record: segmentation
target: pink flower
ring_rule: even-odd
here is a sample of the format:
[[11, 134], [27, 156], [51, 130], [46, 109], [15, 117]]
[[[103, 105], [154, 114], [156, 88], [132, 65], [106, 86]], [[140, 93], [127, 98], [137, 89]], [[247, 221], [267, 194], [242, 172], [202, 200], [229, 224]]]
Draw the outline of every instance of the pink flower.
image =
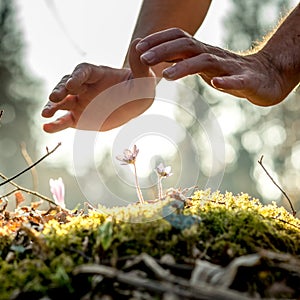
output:
[[120, 163], [124, 165], [129, 164], [135, 164], [136, 158], [138, 154], [139, 150], [135, 144], [132, 151], [128, 149], [125, 149], [123, 152], [123, 156], [120, 155], [116, 157], [116, 158], [123, 163]]
[[171, 171], [171, 166], [167, 166], [166, 168], [163, 164], [164, 163], [160, 163], [156, 168], [155, 170], [157, 173], [161, 178], [165, 178], [173, 175], [173, 173]]
[[132, 164], [134, 168], [135, 179], [136, 185], [136, 189], [138, 197], [139, 200], [141, 204], [144, 203], [144, 199], [140, 188], [137, 175], [136, 164], [136, 158], [139, 152], [139, 150], [135, 144], [132, 151], [128, 149], [126, 149], [123, 151], [123, 155], [124, 156], [120, 155], [115, 158], [122, 162], [121, 164], [124, 165]]
[[65, 192], [65, 187], [63, 181], [61, 177], [57, 178], [59, 179], [54, 179], [50, 178], [49, 183], [50, 186], [50, 190], [53, 196], [55, 203], [65, 209], [65, 198], [64, 200]]
[[158, 198], [161, 199], [163, 198], [162, 179], [165, 178], [166, 178], [173, 175], [173, 173], [171, 173], [171, 166], [169, 166], [165, 167], [163, 163], [160, 163], [156, 168], [155, 170], [157, 174], [158, 178], [158, 184], [157, 182], [158, 188]]

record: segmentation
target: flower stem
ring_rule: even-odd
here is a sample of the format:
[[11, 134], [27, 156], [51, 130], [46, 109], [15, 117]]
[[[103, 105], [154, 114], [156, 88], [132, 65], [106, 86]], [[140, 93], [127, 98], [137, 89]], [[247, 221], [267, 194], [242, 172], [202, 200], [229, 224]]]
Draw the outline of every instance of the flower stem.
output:
[[141, 204], [143, 204], [145, 202], [140, 188], [138, 180], [136, 167], [135, 163], [133, 163], [135, 176], [135, 180], [137, 193], [138, 198]]
[[158, 190], [158, 197], [160, 201], [163, 197], [162, 184], [162, 179], [159, 175], [158, 178], [158, 184], [157, 182]]

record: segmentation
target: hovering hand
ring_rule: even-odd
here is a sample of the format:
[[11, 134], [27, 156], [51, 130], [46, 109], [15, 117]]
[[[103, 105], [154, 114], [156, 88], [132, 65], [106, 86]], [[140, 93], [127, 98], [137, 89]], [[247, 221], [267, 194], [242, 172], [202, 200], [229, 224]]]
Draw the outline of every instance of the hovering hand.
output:
[[289, 91], [284, 91], [284, 84], [279, 71], [270, 61], [268, 54], [261, 51], [257, 53], [245, 56], [236, 54], [226, 50], [199, 42], [187, 33], [177, 28], [172, 28], [151, 35], [143, 39], [137, 44], [136, 48], [141, 54], [141, 61], [149, 66], [152, 66], [161, 62], [174, 62], [173, 66], [166, 68], [163, 72], [163, 76], [169, 80], [175, 80], [191, 74], [198, 74], [210, 85], [217, 89], [235, 96], [245, 98], [255, 104], [262, 106], [269, 106], [281, 102], [287, 95]]
[[[46, 118], [53, 117], [56, 112], [62, 110], [68, 111], [66, 114], [52, 122], [45, 124], [43, 128], [47, 132], [52, 133], [57, 132], [70, 127], [81, 129], [88, 129], [104, 131], [117, 127], [127, 122], [133, 118], [143, 113], [153, 102], [155, 90], [155, 79], [151, 69], [140, 61], [139, 54], [135, 49], [138, 39], [132, 43], [129, 54], [129, 61], [131, 69], [117, 69], [104, 66], [98, 66], [86, 63], [79, 64], [70, 75], [64, 76], [51, 93], [49, 99], [42, 112], [42, 116]], [[85, 111], [92, 114], [89, 125], [89, 115], [85, 116], [86, 122], [78, 122]], [[99, 119], [97, 123], [99, 127], [95, 126], [95, 118]], [[146, 80], [135, 80], [139, 78], [146, 78]], [[93, 103], [92, 109], [87, 108]]]

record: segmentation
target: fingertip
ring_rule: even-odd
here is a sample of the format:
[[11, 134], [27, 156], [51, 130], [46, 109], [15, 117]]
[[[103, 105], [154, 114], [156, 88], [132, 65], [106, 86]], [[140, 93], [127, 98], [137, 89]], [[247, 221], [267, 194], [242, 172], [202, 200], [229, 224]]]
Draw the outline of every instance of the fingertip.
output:
[[55, 133], [65, 129], [68, 127], [67, 125], [63, 123], [61, 119], [58, 119], [54, 121], [49, 123], [45, 123], [43, 126], [43, 130], [48, 133]]
[[53, 133], [52, 129], [51, 131], [52, 127], [50, 123], [46, 123], [48, 124], [43, 124], [43, 130], [48, 133]]
[[46, 118], [50, 117], [49, 110], [50, 109], [43, 109], [41, 113], [41, 116]]
[[66, 81], [65, 86], [68, 91], [72, 91], [78, 84], [79, 83], [75, 81], [77, 80], [72, 77], [71, 77]]
[[145, 64], [147, 64], [152, 65], [156, 63], [156, 59], [155, 54], [152, 50], [148, 51], [144, 53], [140, 56], [140, 60]]
[[143, 39], [140, 38], [136, 38], [130, 43], [136, 47], [138, 43]]
[[49, 100], [48, 102], [43, 108], [41, 114], [42, 116], [48, 118], [53, 116], [55, 112], [53, 105]]
[[51, 122], [47, 123], [45, 123], [43, 127], [45, 131], [49, 133], [53, 133], [61, 131], [70, 127], [73, 127], [74, 123], [72, 117], [70, 113], [68, 113], [64, 115]]
[[57, 102], [61, 100], [60, 94], [61, 96], [61, 91], [57, 89], [54, 89], [49, 96], [49, 100], [53, 102]]
[[224, 87], [225, 82], [224, 78], [220, 77], [215, 77], [211, 79], [211, 85], [216, 88], [219, 89]]
[[174, 66], [171, 66], [171, 67], [164, 69], [162, 73], [163, 77], [168, 80], [171, 80], [175, 79], [176, 74], [176, 70]]
[[245, 88], [245, 80], [244, 76], [236, 75], [231, 75], [233, 76], [216, 77], [212, 78], [211, 82], [212, 86], [220, 90], [241, 90]]
[[149, 49], [149, 44], [141, 39], [140, 38], [135, 47], [138, 52], [141, 53], [142, 53]]
[[139, 42], [143, 39], [139, 38], [134, 39], [131, 43], [130, 46], [131, 51], [134, 50], [135, 52], [140, 54], [141, 51], [140, 51], [138, 46]]
[[150, 70], [148, 65], [144, 63], [143, 62], [139, 52], [136, 50], [136, 46], [140, 39], [135, 39], [132, 43], [130, 47], [129, 54], [129, 64], [131, 68], [134, 78], [144, 77], [148, 77], [149, 75], [149, 70]]

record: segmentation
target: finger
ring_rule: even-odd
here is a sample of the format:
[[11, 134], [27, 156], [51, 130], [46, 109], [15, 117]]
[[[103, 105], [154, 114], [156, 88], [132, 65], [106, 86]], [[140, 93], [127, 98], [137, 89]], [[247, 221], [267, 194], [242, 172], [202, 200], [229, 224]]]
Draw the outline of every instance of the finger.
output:
[[199, 42], [192, 38], [188, 37], [183, 37], [178, 39], [166, 42], [152, 48], [141, 55], [141, 60], [146, 64], [153, 65], [157, 64], [161, 62], [174, 62], [197, 55], [201, 53], [205, 52], [205, 46]]
[[150, 68], [146, 65], [141, 62], [140, 58], [140, 54], [137, 52], [136, 47], [136, 46], [140, 39], [137, 39], [132, 42], [132, 43], [129, 50], [129, 62], [132, 73], [134, 78], [140, 78], [147, 77], [149, 76]]
[[239, 97], [248, 99], [252, 103], [261, 106], [271, 106], [280, 102], [282, 99], [277, 100], [275, 96], [277, 92], [273, 82], [270, 87], [268, 84], [266, 79], [263, 75], [261, 76], [256, 72], [252, 73], [250, 72], [246, 72], [240, 75], [235, 75], [223, 77], [218, 77], [212, 78], [211, 83], [215, 88], [222, 91]]
[[68, 95], [63, 101], [56, 103], [49, 101], [47, 103], [44, 107], [41, 114], [42, 114], [43, 117], [49, 118], [53, 116], [58, 110], [71, 110], [75, 108], [77, 104], [77, 97], [72, 95]]
[[95, 65], [90, 64], [86, 63], [82, 63], [77, 65], [71, 75], [67, 75], [63, 77], [61, 81], [59, 82], [50, 95], [49, 98], [52, 102], [58, 102], [65, 98], [69, 94], [75, 95], [83, 93], [87, 90], [87, 85], [95, 82], [101, 79], [104, 75], [104, 69]]
[[213, 77], [229, 75], [233, 70], [230, 61], [221, 58], [215, 55], [205, 53], [189, 58], [185, 59], [168, 68], [163, 71], [163, 76], [167, 79], [171, 80], [175, 80], [181, 78], [185, 76], [199, 73], [201, 75], [212, 78]]
[[[98, 66], [90, 64], [84, 63], [77, 66], [73, 72], [71, 77], [67, 80], [66, 86], [70, 93], [74, 95], [79, 95], [89, 89], [89, 92], [94, 91], [95, 95], [111, 86], [113, 82], [115, 83], [123, 80], [124, 74], [123, 70], [113, 68], [106, 66]], [[90, 89], [90, 85], [99, 83], [100, 83], [97, 88]]]
[[67, 96], [68, 92], [66, 88], [66, 83], [67, 81], [70, 77], [70, 75], [65, 75], [55, 87], [52, 91], [50, 95], [49, 96], [50, 101], [55, 102], [61, 101], [63, 99]]
[[53, 109], [54, 103], [50, 101], [48, 101], [46, 105], [43, 108], [41, 114], [42, 116], [48, 118], [53, 116], [54, 114]]
[[86, 88], [86, 84], [91, 84], [99, 80], [103, 77], [104, 73], [102, 68], [95, 65], [90, 64], [86, 63], [82, 63], [78, 65], [77, 65], [71, 75], [69, 79], [67, 80], [66, 85], [67, 88], [71, 93], [76, 94], [83, 92], [83, 90], [81, 90]]
[[215, 88], [223, 90], [242, 90], [249, 89], [251, 86], [251, 82], [249, 85], [249, 81], [245, 75], [231, 75], [233, 76], [217, 77], [212, 78], [211, 83]]
[[155, 33], [152, 34], [140, 40], [136, 46], [137, 52], [138, 50], [141, 54], [142, 53], [148, 50], [153, 47], [165, 42], [173, 40], [184, 37], [191, 37], [189, 34], [182, 30], [177, 28], [172, 28], [170, 29], [162, 30], [162, 31]]
[[212, 86], [219, 90], [233, 95], [241, 98], [245, 98], [254, 104], [261, 106], [265, 106], [274, 105], [274, 99], [269, 92], [265, 93], [263, 91], [260, 87], [262, 82], [265, 82], [261, 78], [257, 78], [257, 72], [254, 76], [250, 76], [246, 73], [241, 75], [235, 75], [222, 77], [218, 77], [212, 78], [211, 83]]
[[263, 80], [257, 79], [257, 73], [255, 78], [246, 73], [243, 74], [220, 77], [215, 77], [211, 79], [211, 85], [215, 88], [219, 90], [233, 95], [242, 98], [247, 98], [251, 102], [259, 105], [266, 106], [267, 100], [268, 98], [266, 94], [262, 103], [261, 98], [256, 96], [261, 90], [260, 85]]
[[68, 113], [63, 116], [59, 118], [52, 122], [44, 124], [43, 126], [43, 130], [48, 133], [53, 133], [64, 130], [64, 129], [75, 126], [75, 123], [71, 114], [72, 113]]

